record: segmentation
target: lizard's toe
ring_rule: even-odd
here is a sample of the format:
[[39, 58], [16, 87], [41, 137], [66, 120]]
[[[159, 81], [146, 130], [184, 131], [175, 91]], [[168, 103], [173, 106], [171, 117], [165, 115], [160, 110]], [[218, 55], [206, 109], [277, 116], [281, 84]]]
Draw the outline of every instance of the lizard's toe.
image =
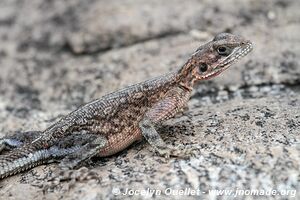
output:
[[192, 146], [193, 147], [185, 146], [181, 144], [182, 145], [175, 146], [177, 147], [172, 146], [168, 146], [164, 148], [157, 149], [157, 151], [159, 154], [159, 155], [164, 157], [168, 159], [170, 156], [175, 157], [184, 158], [195, 157], [198, 150], [196, 147]]
[[195, 146], [185, 146], [183, 150], [183, 154], [187, 157], [196, 157], [199, 151], [199, 149]]

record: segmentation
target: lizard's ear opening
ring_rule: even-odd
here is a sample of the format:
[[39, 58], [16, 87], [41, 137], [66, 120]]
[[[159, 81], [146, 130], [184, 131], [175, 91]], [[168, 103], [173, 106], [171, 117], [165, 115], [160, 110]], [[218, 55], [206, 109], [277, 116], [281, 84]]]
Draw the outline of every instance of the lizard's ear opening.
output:
[[198, 64], [197, 63], [197, 67], [195, 67], [193, 71], [193, 75], [196, 80], [200, 80], [203, 79], [203, 78], [208, 70], [209, 70], [209, 65], [203, 62], [202, 62]]
[[202, 73], [206, 72], [208, 69], [208, 65], [205, 63], [201, 63], [199, 66], [199, 71]]

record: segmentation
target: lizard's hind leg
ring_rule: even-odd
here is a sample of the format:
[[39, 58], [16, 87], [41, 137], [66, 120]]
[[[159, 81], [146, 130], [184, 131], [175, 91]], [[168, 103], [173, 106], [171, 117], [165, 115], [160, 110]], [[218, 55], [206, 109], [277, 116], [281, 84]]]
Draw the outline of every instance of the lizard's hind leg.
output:
[[40, 131], [29, 131], [25, 132], [18, 132], [11, 136], [8, 136], [0, 139], [0, 152], [2, 152], [4, 150], [8, 150], [19, 147], [23, 146], [25, 143], [29, 143], [36, 139], [42, 132]]
[[79, 150], [67, 156], [61, 161], [60, 166], [63, 169], [73, 169], [79, 166], [85, 161], [96, 155], [107, 144], [107, 140], [105, 137], [93, 134], [84, 134], [82, 140], [86, 139], [87, 143], [82, 146]]
[[92, 171], [91, 171], [86, 168], [81, 168], [78, 170], [73, 170], [74, 168], [78, 168], [85, 161], [96, 155], [107, 143], [107, 139], [105, 137], [93, 134], [78, 132], [79, 133], [74, 133], [70, 135], [66, 138], [61, 141], [58, 145], [59, 149], [58, 149], [57, 153], [62, 153], [68, 148], [75, 147], [79, 147], [77, 150], [65, 156], [60, 163], [60, 169], [49, 178], [43, 185], [43, 190], [45, 191], [52, 190], [59, 186], [61, 182], [66, 181], [70, 182], [66, 187], [71, 187], [77, 180], [87, 180], [91, 178], [98, 179], [98, 175]]

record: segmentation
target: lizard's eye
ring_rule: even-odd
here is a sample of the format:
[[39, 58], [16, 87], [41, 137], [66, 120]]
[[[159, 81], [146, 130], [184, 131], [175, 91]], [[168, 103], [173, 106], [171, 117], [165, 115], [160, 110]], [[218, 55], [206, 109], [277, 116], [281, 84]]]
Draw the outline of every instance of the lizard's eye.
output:
[[226, 46], [219, 46], [217, 49], [218, 54], [224, 56], [228, 56], [232, 51], [232, 49]]
[[206, 72], [208, 68], [207, 64], [205, 63], [201, 63], [199, 67], [199, 70], [202, 72]]

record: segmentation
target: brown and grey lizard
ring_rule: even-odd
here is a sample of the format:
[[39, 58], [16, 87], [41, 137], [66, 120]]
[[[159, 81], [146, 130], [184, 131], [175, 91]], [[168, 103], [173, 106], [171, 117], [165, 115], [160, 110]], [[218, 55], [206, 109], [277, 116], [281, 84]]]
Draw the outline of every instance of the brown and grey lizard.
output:
[[236, 61], [249, 53], [252, 49], [252, 43], [239, 36], [227, 33], [220, 33], [213, 40], [201, 46], [196, 50], [182, 67], [175, 71], [125, 88], [109, 94], [84, 105], [62, 118], [57, 122], [42, 132], [33, 132], [25, 133], [1, 139], [0, 142], [0, 150], [5, 152], [0, 158], [0, 179], [1, 179], [55, 159], [62, 160], [62, 165], [71, 168], [78, 166], [78, 164], [94, 156], [105, 157], [116, 153], [124, 149], [134, 142], [140, 140], [144, 137], [155, 150], [161, 155], [166, 157], [173, 156], [183, 156], [190, 151], [178, 150], [178, 148], [168, 146], [160, 137], [155, 128], [160, 123], [172, 117], [181, 109], [185, 106], [190, 97], [195, 82], [211, 78], [221, 73]]

